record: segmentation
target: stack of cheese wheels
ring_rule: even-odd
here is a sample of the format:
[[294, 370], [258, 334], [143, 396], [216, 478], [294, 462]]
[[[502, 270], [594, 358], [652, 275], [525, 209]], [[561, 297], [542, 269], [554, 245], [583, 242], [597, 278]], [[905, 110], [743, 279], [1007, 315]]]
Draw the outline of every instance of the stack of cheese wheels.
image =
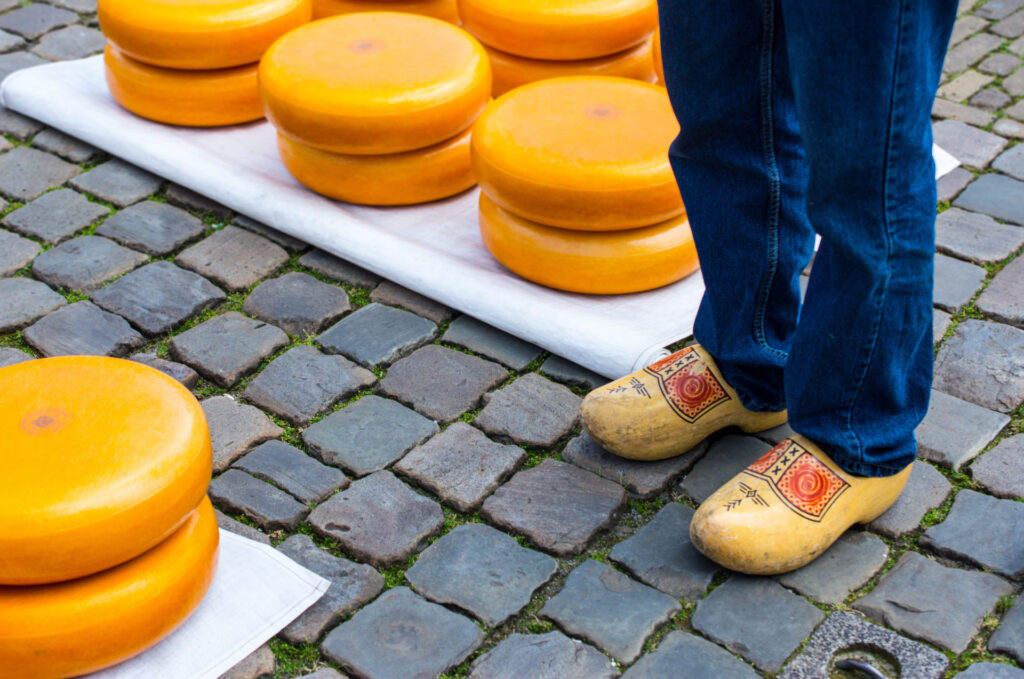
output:
[[432, 17], [458, 25], [460, 23], [457, 0], [313, 0], [313, 19], [319, 19], [344, 14], [363, 12], [385, 11], [417, 14]]
[[459, 0], [459, 11], [464, 27], [484, 44], [491, 58], [494, 75], [494, 96], [499, 96], [516, 87], [539, 80], [566, 76], [589, 75], [617, 76], [655, 82], [651, 36], [658, 24], [656, 0]]
[[280, 36], [310, 20], [313, 0], [99, 0], [98, 17], [108, 43], [105, 53], [106, 77], [111, 94], [126, 109], [144, 118], [175, 125], [207, 127], [249, 122], [263, 117], [257, 80], [258, 62], [266, 49]]
[[473, 163], [481, 187], [480, 228], [484, 244], [499, 262], [523, 277], [549, 287], [580, 293], [609, 294], [636, 292], [666, 285], [690, 274], [698, 267], [696, 252], [681, 198], [668, 159], [668, 147], [679, 130], [664, 88], [623, 78], [580, 76], [548, 80], [523, 86], [495, 100], [475, 125], [472, 141]]
[[216, 565], [219, 535], [213, 508], [205, 496], [212, 465], [210, 438], [203, 411], [193, 396], [180, 384], [152, 368], [121, 359], [79, 356], [42, 359], [0, 369], [0, 522], [0, 676], [29, 679], [79, 676], [113, 665], [146, 649], [170, 633], [195, 609], [210, 585]]
[[260, 64], [260, 86], [266, 115], [278, 131], [278, 147], [284, 165], [299, 182], [328, 197], [367, 205], [400, 205], [427, 202], [455, 195], [475, 185], [469, 147], [471, 125], [489, 102], [491, 79], [489, 61], [480, 44], [462, 29], [440, 20], [411, 14], [376, 12], [349, 14], [313, 22], [284, 36], [269, 49]]

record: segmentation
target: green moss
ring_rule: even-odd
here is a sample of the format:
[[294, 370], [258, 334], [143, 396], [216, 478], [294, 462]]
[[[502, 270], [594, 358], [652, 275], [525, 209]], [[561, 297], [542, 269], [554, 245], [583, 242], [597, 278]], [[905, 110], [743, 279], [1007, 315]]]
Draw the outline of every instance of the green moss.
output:
[[299, 676], [313, 672], [318, 668], [328, 666], [322, 659], [318, 647], [314, 644], [308, 642], [298, 646], [290, 644], [278, 638], [270, 639], [269, 645], [277, 660], [277, 668], [274, 675], [274, 679], [286, 679]]

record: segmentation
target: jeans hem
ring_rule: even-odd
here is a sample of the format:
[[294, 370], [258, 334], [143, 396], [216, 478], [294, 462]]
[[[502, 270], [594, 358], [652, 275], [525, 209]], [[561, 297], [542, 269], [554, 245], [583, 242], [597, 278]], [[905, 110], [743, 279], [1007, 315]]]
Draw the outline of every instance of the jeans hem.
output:
[[893, 467], [888, 465], [873, 465], [857, 460], [829, 455], [830, 458], [842, 469], [848, 473], [856, 476], [876, 478], [892, 476], [902, 471], [907, 465]]

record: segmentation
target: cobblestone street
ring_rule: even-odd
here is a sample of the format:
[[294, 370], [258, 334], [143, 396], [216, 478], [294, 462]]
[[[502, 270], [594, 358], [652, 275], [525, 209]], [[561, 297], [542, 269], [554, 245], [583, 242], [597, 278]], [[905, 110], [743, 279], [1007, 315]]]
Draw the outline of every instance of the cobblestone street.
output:
[[[834, 654], [862, 657], [905, 678], [1024, 679], [1024, 257], [1024, 13], [1024, 0], [962, 2], [933, 113], [936, 142], [964, 164], [939, 181], [934, 329], [936, 360], [932, 405], [919, 431], [919, 458], [901, 500], [872, 524], [852, 530], [815, 563], [782, 577], [756, 578], [724, 572], [689, 545], [688, 525], [699, 502], [790, 432], [785, 426], [756, 437], [725, 431], [683, 456], [652, 464], [616, 459], [582, 433], [578, 419], [581, 397], [607, 379], [266, 227], [14, 112], [0, 112], [0, 367], [40, 356], [94, 354], [127, 357], [157, 367], [185, 384], [202, 402], [213, 435], [214, 477], [209, 491], [223, 528], [269, 544], [333, 582], [326, 596], [224, 678], [434, 677], [484, 679], [722, 679], [764, 677], [822, 679]], [[95, 20], [96, 0], [0, 1], [0, 77], [26, 66], [96, 54], [105, 44]]]

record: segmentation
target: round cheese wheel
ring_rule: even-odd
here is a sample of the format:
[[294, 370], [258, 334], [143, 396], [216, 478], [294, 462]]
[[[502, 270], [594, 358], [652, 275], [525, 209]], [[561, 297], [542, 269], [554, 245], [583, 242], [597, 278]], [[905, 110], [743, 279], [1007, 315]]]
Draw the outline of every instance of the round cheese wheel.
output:
[[593, 59], [562, 61], [530, 59], [509, 54], [484, 46], [490, 58], [493, 75], [492, 95], [496, 97], [518, 87], [529, 83], [558, 77], [596, 75], [622, 77], [653, 83], [656, 79], [652, 54], [652, 42], [648, 40], [628, 50], [606, 57]]
[[396, 154], [367, 156], [328, 153], [293, 141], [278, 134], [278, 148], [284, 165], [297, 180], [317, 193], [336, 199], [359, 204], [383, 206], [424, 203], [455, 195], [475, 185], [470, 156], [470, 130], [454, 139], [428, 148]]
[[625, 50], [645, 40], [656, 29], [658, 18], [656, 0], [459, 0], [459, 11], [464, 27], [488, 46], [508, 53], [535, 59], [568, 60], [597, 58]]
[[664, 84], [665, 80], [661, 49], [660, 30], [655, 32], [652, 42], [653, 42], [653, 61], [659, 84]]
[[480, 187], [499, 205], [523, 217], [547, 225], [580, 230], [618, 230], [655, 224], [684, 214], [681, 196], [669, 163], [668, 149], [679, 128], [664, 88], [633, 80], [596, 76], [581, 76], [546, 80], [521, 87], [495, 99], [476, 123], [472, 139], [473, 162]]
[[330, 152], [364, 155], [397, 153], [439, 144], [465, 131], [485, 107], [490, 96], [491, 74], [488, 57], [479, 43], [459, 27], [430, 17], [391, 12], [368, 12], [340, 16], [313, 22], [283, 37], [269, 49], [260, 65], [260, 86], [266, 115], [279, 131], [292, 140]]
[[105, 37], [131, 57], [149, 64], [167, 68], [204, 70], [224, 68], [257, 62], [266, 50], [278, 37], [311, 20], [313, 0], [101, 0], [98, 4], [98, 18]]
[[90, 575], [132, 559], [169, 536], [198, 504], [209, 484], [212, 462], [210, 437], [202, 407], [184, 386], [157, 370], [132, 361], [96, 356], [67, 356], [24, 362], [0, 370], [0, 496], [0, 585], [23, 585], [52, 583]]
[[230, 125], [257, 120], [263, 117], [258, 84], [258, 64], [204, 71], [169, 69], [147, 65], [129, 57], [108, 42], [104, 55], [107, 83], [112, 96], [125, 108], [139, 116], [160, 122], [176, 125], [201, 127]]
[[526, 279], [545, 286], [572, 292], [592, 294], [617, 294], [639, 292], [663, 286], [679, 280], [695, 271], [699, 265], [688, 221], [683, 216], [649, 227], [613, 232], [581, 232], [550, 227], [524, 219], [502, 208], [481, 193], [479, 223], [484, 245], [501, 264]]
[[177, 531], [148, 551], [124, 564], [97, 574], [68, 582], [24, 587], [0, 587], [0, 676], [21, 679], [49, 679], [82, 675], [113, 665], [136, 655], [164, 638], [189, 616], [199, 604], [212, 582], [217, 562], [219, 534], [212, 504], [204, 498], [198, 508], [191, 512]]
[[344, 14], [373, 11], [391, 11], [422, 15], [436, 18], [456, 25], [460, 23], [457, 4], [457, 0], [313, 0], [313, 20]]

